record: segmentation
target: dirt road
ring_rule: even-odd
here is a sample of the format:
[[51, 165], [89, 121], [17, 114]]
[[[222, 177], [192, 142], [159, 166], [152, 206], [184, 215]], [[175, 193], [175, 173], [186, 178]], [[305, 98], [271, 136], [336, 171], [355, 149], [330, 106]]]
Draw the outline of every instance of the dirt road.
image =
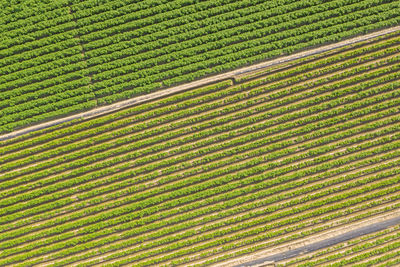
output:
[[119, 102], [109, 105], [97, 108], [84, 112], [59, 119], [35, 125], [3, 135], [0, 135], [0, 141], [6, 140], [32, 132], [47, 128], [66, 122], [78, 119], [87, 119], [113, 112], [125, 108], [151, 100], [167, 96], [175, 93], [180, 92], [201, 86], [233, 78], [235, 76], [263, 69], [280, 64], [303, 58], [309, 56], [330, 51], [338, 48], [364, 41], [400, 30], [400, 26], [396, 26], [368, 34], [356, 37], [332, 44], [327, 45], [272, 60], [256, 64], [224, 73], [202, 79], [185, 84], [180, 85], [163, 90]]
[[393, 218], [380, 222], [375, 223], [365, 226], [359, 228], [327, 239], [303, 246], [303, 247], [298, 248], [280, 253], [256, 260], [242, 264], [237, 265], [234, 267], [243, 267], [254, 266], [259, 265], [265, 262], [277, 262], [291, 258], [308, 253], [321, 249], [329, 247], [345, 241], [365, 235], [380, 231], [392, 226], [400, 224], [400, 216]]

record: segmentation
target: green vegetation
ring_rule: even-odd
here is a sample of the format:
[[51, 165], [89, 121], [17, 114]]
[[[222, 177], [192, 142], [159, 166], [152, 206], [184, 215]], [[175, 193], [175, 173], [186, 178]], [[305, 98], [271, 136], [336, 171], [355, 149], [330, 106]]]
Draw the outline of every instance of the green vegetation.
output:
[[400, 22], [400, 6], [397, 0], [329, 0], [281, 0], [277, 1], [255, 0], [175, 0], [117, 1], [107, 0], [97, 1], [91, 0], [25, 1], [1, 1], [0, 6], [0, 59], [0, 133], [23, 127], [27, 125], [147, 93], [169, 86], [185, 82], [270, 58], [394, 25]]
[[359, 267], [364, 266], [396, 266], [396, 264], [400, 263], [400, 241], [400, 226], [395, 226], [388, 229], [344, 242], [323, 250], [315, 252], [308, 256], [303, 257], [283, 263], [279, 263], [278, 266], [297, 266], [301, 267], [312, 266], [355, 266]]
[[238, 84], [226, 81], [141, 104], [131, 108], [88, 120], [74, 121], [0, 143], [0, 266], [46, 264], [53, 266], [76, 264], [84, 266], [100, 263], [112, 266], [126, 264], [138, 266], [151, 265], [206, 265], [279, 244], [328, 229], [333, 225], [341, 225], [398, 208], [400, 203], [400, 35], [395, 33], [385, 38], [338, 50], [325, 57], [313, 57], [303, 62], [252, 78], [245, 78]]

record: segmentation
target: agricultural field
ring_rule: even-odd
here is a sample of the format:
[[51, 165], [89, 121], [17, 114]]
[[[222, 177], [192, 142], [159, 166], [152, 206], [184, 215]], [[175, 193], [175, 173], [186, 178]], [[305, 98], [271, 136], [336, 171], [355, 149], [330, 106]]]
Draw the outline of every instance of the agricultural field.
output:
[[[210, 265], [275, 246], [399, 209], [400, 201], [400, 31], [392, 34], [280, 66], [178, 93], [95, 118], [70, 122], [0, 142], [0, 266], [122, 266], [203, 266]], [[367, 247], [361, 247], [360, 256], [370, 252]], [[383, 254], [389, 253], [385, 245], [379, 245]], [[397, 244], [394, 238], [387, 244]]]
[[398, 24], [400, 23], [400, 2], [396, 0], [285, 0], [144, 0], [60, 0], [56, 1], [12, 0], [8, 1], [2, 0], [0, 7], [0, 134], [30, 125], [132, 97], [260, 61]]
[[398, 225], [385, 230], [372, 234], [350, 240], [331, 247], [327, 249], [320, 250], [312, 255], [299, 258], [295, 260], [279, 263], [277, 266], [281, 267], [286, 266], [296, 266], [300, 267], [321, 266], [377, 266], [381, 267], [388, 266], [398, 266], [400, 263], [400, 226]]

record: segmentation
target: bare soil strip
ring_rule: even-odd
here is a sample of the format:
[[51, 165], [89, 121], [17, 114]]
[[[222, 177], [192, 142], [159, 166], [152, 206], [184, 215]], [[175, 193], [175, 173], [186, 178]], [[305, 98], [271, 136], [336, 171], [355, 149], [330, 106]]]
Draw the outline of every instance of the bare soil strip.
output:
[[[343, 230], [341, 229], [332, 229], [331, 233], [326, 233], [318, 237], [310, 237], [310, 240], [304, 240], [295, 244], [280, 248], [275, 250], [275, 251], [282, 251], [275, 254], [270, 253], [274, 251], [261, 252], [257, 255], [249, 255], [242, 258], [223, 263], [217, 266], [232, 266], [239, 267], [256, 266], [264, 263], [265, 262], [277, 262], [298, 256], [335, 245], [339, 243], [365, 235], [380, 231], [395, 225], [400, 224], [400, 210], [397, 210], [391, 213], [383, 215], [379, 218], [375, 218], [352, 225], [345, 225]], [[312, 242], [319, 239], [321, 241]], [[245, 262], [245, 260], [250, 260], [252, 261]], [[346, 230], [352, 229], [346, 232]]]
[[173, 87], [167, 89], [144, 95], [97, 108], [84, 112], [59, 119], [39, 124], [19, 130], [6, 134], [0, 136], [0, 141], [11, 139], [25, 134], [54, 126], [66, 122], [79, 119], [87, 119], [113, 112], [122, 109], [151, 100], [163, 97], [187, 90], [225, 80], [232, 79], [236, 76], [260, 70], [291, 61], [326, 52], [346, 46], [395, 32], [400, 30], [400, 26], [397, 26], [345, 40], [340, 42], [323, 46], [313, 49], [286, 56], [238, 69], [228, 72]]

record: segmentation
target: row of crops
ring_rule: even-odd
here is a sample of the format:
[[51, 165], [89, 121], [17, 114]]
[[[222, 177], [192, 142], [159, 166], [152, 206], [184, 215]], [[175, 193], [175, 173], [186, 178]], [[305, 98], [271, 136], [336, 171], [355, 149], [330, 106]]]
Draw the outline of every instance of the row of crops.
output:
[[89, 120], [68, 123], [2, 142], [0, 149], [0, 266], [65, 265], [89, 266], [98, 263], [109, 266], [132, 265], [136, 266], [191, 265], [202, 266], [263, 249], [399, 208], [400, 200], [400, 32], [389, 36], [342, 49], [323, 57], [314, 57], [258, 77], [242, 77], [240, 84], [232, 84], [231, 80], [191, 90]]
[[400, 226], [394, 226], [384, 230], [358, 238], [343, 242], [331, 247], [317, 251], [311, 255], [300, 257], [296, 259], [285, 262], [280, 262], [277, 266], [296, 266], [300, 267], [321, 266], [375, 266], [379, 267], [390, 266], [398, 266], [400, 262]]
[[400, 6], [397, 0], [300, 0], [267, 1], [263, 0], [178, 0], [170, 1], [164, 0], [126, 1], [116, 0], [94, 1], [63, 0], [54, 2], [23, 1], [19, 4], [2, 3], [0, 22], [0, 133], [13, 130], [31, 124], [150, 92], [169, 86], [295, 51], [397, 24], [400, 22]]

